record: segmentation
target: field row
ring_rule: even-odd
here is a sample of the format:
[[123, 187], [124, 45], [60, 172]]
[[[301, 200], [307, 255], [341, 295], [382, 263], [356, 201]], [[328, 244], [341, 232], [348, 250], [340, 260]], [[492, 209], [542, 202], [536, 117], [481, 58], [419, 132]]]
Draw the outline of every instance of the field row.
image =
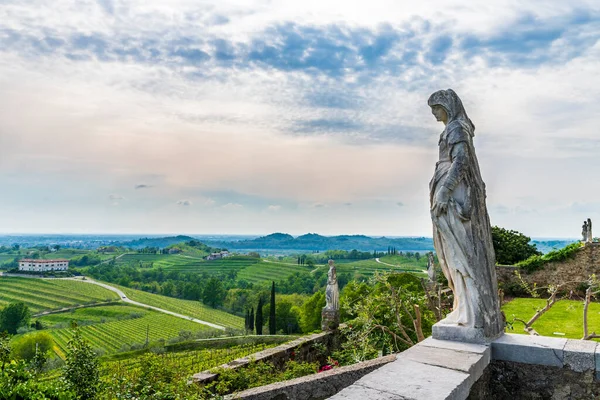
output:
[[[179, 336], [180, 331], [188, 331], [193, 332], [214, 330], [212, 328], [176, 317], [148, 310], [142, 317], [131, 319], [89, 325], [80, 327], [82, 335], [89, 342], [93, 348], [100, 349], [107, 353], [111, 353], [121, 350], [128, 350], [132, 344], [144, 344], [147, 337], [150, 342], [161, 340], [167, 340]], [[52, 335], [59, 354], [64, 354], [69, 340], [72, 334], [70, 328], [54, 329], [47, 331]]]
[[82, 282], [70, 280], [18, 278], [10, 277], [0, 277], [0, 308], [7, 303], [21, 301], [27, 304], [32, 312], [35, 313], [45, 310], [52, 310], [77, 305], [118, 299], [118, 295], [101, 287]]
[[220, 310], [213, 309], [197, 301], [178, 299], [140, 291], [135, 289], [127, 288], [116, 285], [112, 285], [120, 289], [132, 300], [178, 313], [227, 327], [234, 328], [243, 329], [244, 325], [244, 319]]
[[[278, 345], [274, 344], [251, 343], [227, 348], [218, 349], [204, 348], [206, 349], [178, 352], [164, 353], [155, 355], [161, 360], [161, 365], [167, 366], [173, 370], [177, 370], [184, 374], [193, 374], [198, 372], [216, 367], [242, 357], [273, 347]], [[137, 368], [145, 356], [144, 355], [123, 360], [115, 361], [111, 361], [103, 363], [103, 374], [108, 374], [116, 372], [120, 375], [126, 371], [130, 373]]]

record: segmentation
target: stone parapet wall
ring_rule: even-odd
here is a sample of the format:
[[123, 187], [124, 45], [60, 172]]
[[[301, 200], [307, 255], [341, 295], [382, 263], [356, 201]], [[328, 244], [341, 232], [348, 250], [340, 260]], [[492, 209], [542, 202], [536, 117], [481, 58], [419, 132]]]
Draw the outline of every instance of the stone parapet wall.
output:
[[[323, 363], [328, 355], [339, 346], [338, 340], [338, 331], [329, 331], [305, 336], [299, 338], [283, 344], [279, 346], [261, 351], [242, 358], [234, 360], [226, 364], [221, 365], [220, 368], [233, 369], [244, 368], [252, 361], [261, 362], [270, 362], [278, 368], [282, 368], [288, 360], [292, 360], [303, 362], [311, 362], [318, 361]], [[218, 375], [209, 371], [204, 371], [193, 375], [192, 381], [199, 384], [205, 384], [218, 379]], [[323, 353], [319, 352], [315, 345], [320, 345], [327, 350]]]
[[226, 396], [226, 400], [234, 399], [257, 400], [305, 400], [324, 399], [335, 394], [341, 390], [349, 386], [365, 375], [381, 367], [386, 364], [396, 360], [396, 355], [390, 355], [344, 367], [334, 369], [316, 374], [263, 386]]
[[563, 290], [581, 290], [580, 283], [586, 281], [591, 274], [596, 274], [600, 275], [600, 243], [587, 243], [584, 247], [579, 250], [572, 259], [567, 260], [560, 262], [550, 262], [544, 265], [542, 269], [529, 273], [523, 270], [513, 266], [497, 266], [496, 270], [499, 286], [504, 289], [507, 294], [519, 289], [519, 283], [517, 278], [514, 274], [515, 270], [519, 270], [523, 279], [530, 285], [536, 283], [538, 287], [544, 287], [550, 285], [566, 284]]

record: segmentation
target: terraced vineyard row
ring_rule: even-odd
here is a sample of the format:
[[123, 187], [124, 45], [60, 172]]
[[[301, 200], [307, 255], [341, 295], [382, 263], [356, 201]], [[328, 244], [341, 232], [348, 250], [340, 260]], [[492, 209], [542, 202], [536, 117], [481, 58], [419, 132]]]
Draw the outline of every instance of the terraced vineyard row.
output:
[[205, 321], [231, 328], [243, 329], [244, 325], [244, 319], [220, 310], [213, 309], [197, 301], [185, 300], [168, 297], [145, 292], [139, 290], [127, 288], [110, 284], [119, 288], [132, 300], [199, 319]]
[[0, 308], [7, 303], [21, 301], [27, 304], [32, 312], [35, 313], [45, 310], [58, 309], [71, 306], [118, 299], [118, 295], [110, 291], [100, 287], [82, 282], [67, 280], [48, 279], [48, 280], [24, 278], [4, 277], [0, 277]]
[[[216, 367], [242, 357], [270, 348], [277, 346], [277, 344], [260, 344], [252, 343], [220, 349], [211, 349], [211, 348], [181, 352], [165, 353], [156, 355], [161, 361], [161, 365], [167, 366], [171, 370], [176, 370], [180, 373], [189, 375]], [[116, 373], [120, 376], [121, 374], [135, 372], [135, 370], [146, 356], [141, 356], [122, 360], [103, 363], [103, 374], [108, 375]]]
[[[426, 270], [413, 265], [409, 266], [404, 266], [403, 264], [396, 266], [392, 266], [376, 262], [373, 258], [369, 260], [363, 260], [350, 263], [341, 264], [336, 266], [338, 273], [343, 272], [349, 272], [355, 275], [371, 276], [375, 274], [375, 272], [410, 272], [420, 274], [424, 274]], [[382, 259], [381, 262], [387, 262]], [[390, 261], [388, 264], [392, 264]]]
[[[152, 311], [146, 311], [145, 315], [139, 318], [102, 323], [80, 327], [82, 336], [89, 341], [92, 347], [101, 349], [110, 354], [133, 344], [145, 344], [147, 332], [150, 342], [162, 339], [167, 340], [178, 336], [181, 331], [189, 331], [193, 332], [214, 330], [206, 326], [182, 319]], [[57, 354], [64, 354], [68, 341], [71, 336], [70, 328], [48, 330], [55, 341]]]
[[296, 272], [309, 272], [313, 269], [307, 266], [294, 265], [262, 261], [240, 271], [237, 275], [238, 279], [242, 279], [254, 283], [262, 281], [277, 281], [285, 279], [290, 275]]

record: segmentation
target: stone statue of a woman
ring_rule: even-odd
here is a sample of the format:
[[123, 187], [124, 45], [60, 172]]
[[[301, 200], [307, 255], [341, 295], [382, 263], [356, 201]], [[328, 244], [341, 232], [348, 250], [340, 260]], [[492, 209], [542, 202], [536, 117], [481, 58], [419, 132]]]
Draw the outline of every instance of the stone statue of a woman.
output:
[[329, 265], [328, 278], [326, 290], [326, 303], [325, 310], [339, 310], [339, 288], [338, 286], [336, 269], [333, 260], [329, 260], [328, 265]]
[[452, 89], [436, 91], [429, 97], [428, 104], [437, 120], [443, 122], [445, 127], [439, 138], [439, 160], [436, 164], [434, 175], [430, 183], [430, 206], [433, 229], [434, 246], [443, 272], [454, 295], [453, 311], [433, 327], [433, 338], [483, 342], [488, 341], [501, 335], [505, 327], [499, 306], [495, 266], [495, 256], [492, 243], [491, 228], [485, 200], [486, 194], [473, 144], [475, 126], [468, 117], [460, 99]]

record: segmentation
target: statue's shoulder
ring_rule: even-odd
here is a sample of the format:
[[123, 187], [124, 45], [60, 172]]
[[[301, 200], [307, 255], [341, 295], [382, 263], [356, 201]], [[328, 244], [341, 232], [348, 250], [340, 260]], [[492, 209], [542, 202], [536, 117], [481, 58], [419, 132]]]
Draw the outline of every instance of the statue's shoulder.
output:
[[468, 142], [470, 135], [461, 123], [457, 120], [450, 123], [447, 127], [447, 141], [449, 145], [452, 145], [461, 142]]

